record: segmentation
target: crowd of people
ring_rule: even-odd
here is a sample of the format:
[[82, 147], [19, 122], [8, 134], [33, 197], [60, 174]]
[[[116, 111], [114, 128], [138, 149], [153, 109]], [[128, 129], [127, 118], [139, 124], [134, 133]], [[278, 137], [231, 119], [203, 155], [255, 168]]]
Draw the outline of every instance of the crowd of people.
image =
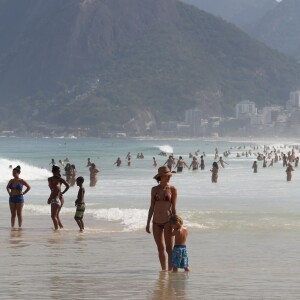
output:
[[[75, 202], [76, 210], [74, 218], [78, 225], [81, 233], [84, 229], [83, 217], [85, 209], [85, 201], [84, 203], [85, 190], [83, 186], [84, 180], [82, 176], [77, 177], [77, 173], [75, 165], [70, 163], [68, 157], [64, 160], [59, 160], [60, 166], [56, 165], [55, 160], [51, 159], [50, 165], [52, 166], [52, 176], [48, 178], [48, 185], [50, 189], [50, 195], [47, 202], [51, 207], [51, 216], [55, 230], [63, 228], [63, 225], [60, 218], [60, 212], [64, 204], [64, 199], [63, 195], [68, 191], [70, 187], [76, 184], [79, 187], [78, 196]], [[24, 196], [30, 191], [31, 187], [26, 181], [20, 177], [21, 171], [21, 167], [19, 166], [12, 168], [11, 164], [8, 168], [12, 169], [12, 174], [13, 178], [9, 181], [6, 188], [9, 195], [9, 203], [11, 214], [11, 227], [15, 229], [16, 217], [18, 220], [18, 228], [21, 229], [22, 227], [23, 218], [22, 213], [24, 205]], [[90, 187], [94, 187], [97, 182], [97, 175], [100, 171], [92, 161], [88, 157], [87, 167], [89, 168], [90, 178]], [[61, 167], [63, 167], [65, 180], [61, 174]], [[23, 187], [27, 188], [23, 191]]]
[[[187, 164], [182, 155], [176, 159], [172, 153], [160, 168], [158, 168], [158, 173], [154, 177], [158, 184], [151, 189], [151, 201], [147, 219], [146, 232], [151, 233], [151, 219], [152, 221], [152, 230], [154, 239], [157, 246], [158, 254], [162, 270], [172, 270], [177, 273], [179, 267], [189, 272], [188, 257], [186, 243], [188, 232], [184, 226], [182, 218], [177, 215], [176, 207], [177, 197], [177, 188], [169, 183], [173, 173], [182, 173], [184, 168], [195, 170], [205, 170], [205, 160], [206, 154], [197, 150], [193, 156], [190, 152], [189, 156], [192, 160], [190, 164]], [[81, 232], [84, 231], [84, 225], [83, 218], [85, 210], [85, 197], [84, 178], [81, 176], [77, 177], [76, 166], [67, 159], [59, 161], [58, 166], [53, 158], [49, 165], [52, 165], [52, 176], [48, 178], [48, 185], [50, 189], [50, 195], [47, 202], [51, 207], [51, 216], [55, 230], [63, 228], [60, 213], [64, 203], [64, 194], [68, 191], [70, 187], [76, 184], [79, 188], [77, 198], [75, 202], [76, 209], [74, 218]], [[247, 158], [255, 158], [252, 167], [254, 173], [258, 173], [258, 161], [262, 162], [262, 168], [272, 167], [280, 162], [285, 169], [287, 182], [292, 180], [292, 173], [299, 163], [299, 158], [295, 152], [300, 150], [297, 146], [290, 148], [286, 146], [275, 147], [265, 146], [262, 149], [257, 146], [251, 146], [247, 150], [245, 146], [237, 148], [236, 158], [246, 157]], [[20, 177], [21, 171], [20, 165], [14, 168], [9, 166], [12, 170], [12, 174], [13, 178], [9, 181], [6, 188], [9, 195], [9, 203], [11, 214], [11, 228], [15, 227], [16, 217], [18, 220], [18, 226], [20, 230], [22, 226], [22, 210], [24, 206], [24, 196], [30, 191], [31, 187], [28, 182]], [[212, 183], [217, 183], [218, 179], [219, 165], [223, 168], [229, 164], [224, 161], [223, 157], [227, 158], [232, 156], [232, 148], [223, 152], [223, 156], [220, 156], [218, 148], [216, 148], [213, 155], [214, 159], [210, 170]], [[90, 187], [94, 187], [97, 182], [97, 175], [100, 171], [89, 157], [85, 166], [89, 168], [90, 178]], [[130, 168], [132, 157], [129, 151], [126, 157], [128, 167]], [[113, 165], [121, 167], [122, 161], [119, 156]], [[136, 159], [144, 159], [144, 154], [139, 152]], [[158, 164], [155, 157], [153, 157], [153, 167], [157, 168]], [[61, 173], [61, 167], [64, 171], [64, 178]], [[200, 155], [200, 161], [197, 159]]]

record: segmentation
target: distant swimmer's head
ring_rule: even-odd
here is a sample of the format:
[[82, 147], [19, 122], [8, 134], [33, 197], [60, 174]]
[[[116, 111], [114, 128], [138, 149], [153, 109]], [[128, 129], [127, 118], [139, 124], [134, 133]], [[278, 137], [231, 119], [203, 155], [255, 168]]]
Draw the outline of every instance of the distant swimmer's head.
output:
[[97, 167], [96, 166], [95, 163], [92, 163], [91, 166], [93, 168]]
[[84, 178], [81, 176], [76, 179], [77, 186], [81, 186], [84, 182]]
[[52, 167], [52, 172], [54, 176], [59, 176], [60, 174], [60, 167], [55, 165]]
[[12, 169], [12, 165], [9, 165], [9, 169]]
[[214, 161], [213, 166], [214, 167], [217, 169], [218, 169], [218, 165], [216, 161], [215, 163]]
[[170, 217], [169, 222], [171, 226], [173, 229], [177, 229], [181, 227], [183, 224], [183, 219], [177, 215], [174, 215]]
[[21, 167], [19, 165], [13, 169], [13, 175], [14, 177], [18, 177], [20, 175], [21, 171]]
[[179, 156], [179, 159], [183, 159], [182, 156]]
[[163, 166], [158, 169], [158, 173], [154, 176], [154, 178], [158, 183], [162, 181], [170, 182], [169, 181], [170, 179], [173, 174], [173, 173], [177, 173], [175, 171], [171, 172], [169, 168], [167, 166]]

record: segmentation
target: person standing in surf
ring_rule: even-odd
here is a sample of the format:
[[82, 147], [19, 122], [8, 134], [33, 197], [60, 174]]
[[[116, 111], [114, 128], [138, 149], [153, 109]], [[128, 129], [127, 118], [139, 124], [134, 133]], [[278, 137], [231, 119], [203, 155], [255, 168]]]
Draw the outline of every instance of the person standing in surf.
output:
[[227, 164], [228, 166], [228, 163], [224, 161], [222, 157], [220, 157], [218, 163], [221, 163], [219, 164], [223, 167], [221, 168], [225, 168], [225, 165], [223, 164]]
[[185, 161], [184, 160], [182, 156], [181, 157], [180, 155], [175, 168], [177, 168], [177, 173], [181, 173], [182, 172], [184, 167], [185, 167], [189, 168]]
[[[21, 168], [20, 166], [15, 167], [12, 172], [13, 178], [8, 183], [6, 188], [9, 195], [9, 202], [11, 214], [11, 227], [13, 228], [15, 227], [15, 223], [16, 215], [18, 218], [18, 223], [19, 229], [21, 229], [23, 220], [22, 217], [22, 212], [24, 205], [24, 198], [23, 196], [28, 193], [31, 188], [29, 184], [23, 179], [20, 178]], [[27, 189], [23, 192], [22, 193], [23, 187], [24, 185]]]
[[78, 195], [76, 201], [75, 200], [76, 212], [74, 218], [78, 225], [81, 233], [84, 229], [84, 224], [83, 219], [85, 208], [85, 204], [84, 200], [85, 190], [83, 186], [84, 180], [84, 178], [80, 176], [76, 180], [77, 185], [79, 188]]
[[71, 165], [70, 163], [67, 163], [65, 167], [65, 171], [66, 181], [68, 184], [71, 184], [71, 178], [72, 174]]
[[173, 167], [174, 163], [175, 165], [175, 160], [173, 156], [171, 154], [168, 159], [165, 163], [164, 165], [167, 165], [168, 169], [171, 171]]
[[92, 163], [90, 158], [87, 159], [87, 163], [86, 167], [90, 167]]
[[212, 169], [210, 170], [212, 174], [212, 175], [211, 179], [212, 183], [217, 183], [218, 179], [218, 172], [219, 168], [217, 162], [214, 162], [212, 166]]
[[189, 168], [190, 170], [192, 166], [193, 168], [192, 167], [193, 171], [195, 171], [199, 169], [199, 163], [196, 157], [193, 157], [193, 159]]
[[153, 167], [155, 167], [156, 169], [157, 165], [158, 165], [155, 157], [153, 157]]
[[[64, 202], [63, 194], [65, 194], [68, 190], [70, 186], [69, 185], [61, 176], [60, 169], [58, 166], [53, 166], [52, 169], [53, 176], [49, 178], [48, 179], [48, 184], [51, 191], [50, 197], [48, 199], [48, 204], [51, 205], [51, 217], [53, 221], [55, 231], [59, 229], [57, 228], [63, 228], [59, 215]], [[65, 188], [63, 192], [61, 192], [61, 186], [64, 184]]]
[[48, 164], [53, 166], [56, 165], [54, 158], [52, 158], [50, 163]]
[[205, 165], [204, 158], [205, 157], [201, 156], [201, 160], [200, 165], [201, 170], [204, 170], [205, 169]]
[[70, 187], [71, 185], [72, 187], [75, 186], [77, 173], [76, 166], [73, 164], [72, 164], [70, 169], [71, 173], [70, 183]]
[[[151, 189], [151, 204], [149, 209], [147, 223], [146, 228], [146, 232], [150, 234], [150, 223], [153, 216], [153, 225], [152, 229], [155, 242], [157, 246], [160, 263], [163, 271], [169, 270], [170, 272], [172, 269], [172, 253], [174, 241], [174, 237], [172, 235], [172, 228], [169, 222], [170, 217], [177, 214], [176, 213], [177, 189], [169, 183], [172, 173], [168, 167], [164, 166], [159, 168], [157, 174], [154, 178], [159, 184]], [[168, 263], [167, 265], [166, 253], [167, 251]]]
[[292, 172], [294, 171], [293, 167], [289, 162], [286, 170], [287, 178], [287, 180], [288, 182], [292, 180]]
[[253, 172], [253, 173], [257, 173], [258, 168], [257, 161], [254, 161], [252, 166]]
[[97, 183], [97, 175], [100, 171], [96, 166], [94, 163], [92, 163], [89, 169], [90, 173], [90, 187], [95, 187]]
[[117, 167], [121, 167], [122, 162], [119, 156], [116, 161], [113, 165], [117, 165]]

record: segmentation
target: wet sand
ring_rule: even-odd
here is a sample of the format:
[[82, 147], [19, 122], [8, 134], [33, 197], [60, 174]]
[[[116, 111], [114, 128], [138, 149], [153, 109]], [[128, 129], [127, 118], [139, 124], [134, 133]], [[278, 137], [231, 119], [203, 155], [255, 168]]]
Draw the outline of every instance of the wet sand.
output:
[[191, 272], [175, 274], [159, 271], [159, 265], [154, 242], [151, 236], [142, 231], [134, 232], [106, 232], [100, 228], [80, 234], [70, 220], [65, 220], [65, 225], [72, 229], [53, 232], [48, 226], [48, 218], [34, 217], [23, 231], [12, 231], [8, 228], [0, 227], [1, 286], [0, 299], [198, 299], [298, 299], [300, 291], [298, 283], [300, 262], [298, 251], [300, 244], [297, 231], [274, 231], [273, 233], [253, 230], [233, 231], [191, 231], [188, 244]]

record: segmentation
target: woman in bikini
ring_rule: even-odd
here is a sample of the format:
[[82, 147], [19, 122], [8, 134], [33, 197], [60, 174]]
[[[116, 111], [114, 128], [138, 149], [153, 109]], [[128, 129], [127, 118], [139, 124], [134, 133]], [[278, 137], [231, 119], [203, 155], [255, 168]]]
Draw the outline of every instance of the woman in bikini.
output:
[[[66, 193], [70, 186], [69, 185], [62, 177], [61, 179], [60, 168], [57, 166], [53, 166], [52, 170], [53, 176], [49, 178], [48, 179], [49, 189], [50, 187], [51, 192], [50, 196], [48, 200], [48, 204], [51, 205], [51, 218], [52, 218], [55, 230], [58, 230], [58, 227], [63, 228], [63, 226], [60, 219], [59, 214], [64, 203], [64, 199], [62, 195]], [[61, 184], [65, 185], [65, 189], [62, 193], [61, 191]]]
[[167, 270], [166, 257], [165, 251], [167, 252], [168, 260], [168, 271], [172, 270], [172, 254], [173, 244], [172, 229], [169, 223], [169, 220], [172, 215], [176, 215], [176, 211], [177, 191], [175, 187], [169, 184], [172, 173], [168, 167], [164, 166], [158, 169], [158, 174], [154, 178], [159, 184], [152, 188], [151, 195], [151, 204], [149, 210], [147, 223], [146, 230], [147, 233], [151, 233], [150, 230], [150, 223], [153, 216], [153, 235], [157, 246], [161, 267], [163, 271]]
[[[14, 229], [16, 216], [18, 217], [18, 220], [19, 230], [22, 226], [22, 210], [24, 206], [24, 198], [23, 196], [28, 193], [28, 192], [31, 188], [27, 182], [19, 177], [21, 172], [21, 168], [22, 167], [18, 166], [17, 167], [13, 169], [12, 173], [14, 178], [9, 181], [6, 188], [9, 195], [9, 202], [11, 213], [11, 227]], [[23, 187], [24, 185], [27, 189], [23, 192], [22, 193]]]

